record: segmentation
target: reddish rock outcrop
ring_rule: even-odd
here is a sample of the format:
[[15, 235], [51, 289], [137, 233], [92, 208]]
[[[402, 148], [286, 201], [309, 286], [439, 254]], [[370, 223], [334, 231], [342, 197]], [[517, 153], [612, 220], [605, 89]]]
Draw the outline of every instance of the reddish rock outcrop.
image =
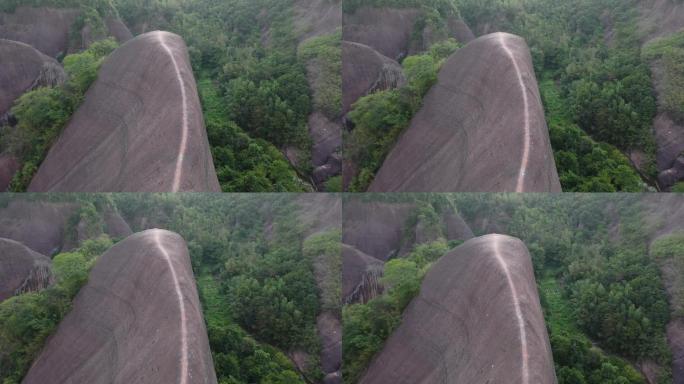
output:
[[178, 35], [156, 31], [139, 36], [120, 47], [109, 56], [101, 68], [97, 79], [87, 92], [84, 101], [49, 152], [28, 189], [37, 192], [110, 192], [127, 191], [136, 192], [191, 191], [218, 192], [220, 188], [211, 156], [198, 95], [185, 44]]
[[0, 238], [0, 302], [12, 296], [23, 293], [37, 291], [46, 288], [54, 282], [54, 279], [51, 272], [51, 259], [32, 250], [20, 243], [10, 239]]
[[365, 201], [361, 198], [351, 197], [343, 203], [343, 243], [357, 249], [362, 252], [383, 262], [400, 254], [409, 219], [415, 207], [411, 204], [405, 203], [389, 203], [373, 201]]
[[640, 14], [639, 21], [639, 28], [647, 41], [672, 34], [684, 28], [684, 3], [673, 0], [640, 0], [638, 5]]
[[342, 296], [344, 303], [364, 303], [368, 301], [382, 293], [384, 287], [379, 283], [383, 273], [383, 262], [368, 255], [348, 245], [343, 244], [342, 249], [343, 264], [342, 277]]
[[495, 33], [475, 40], [451, 56], [441, 70], [437, 84], [430, 90], [424, 100], [423, 105], [384, 162], [369, 190], [375, 192], [561, 192], [560, 185], [551, 148], [548, 131], [529, 50], [523, 38], [503, 33]]
[[[106, 37], [93, 35], [90, 27], [86, 26], [80, 31], [81, 40], [76, 47], [70, 37], [75, 23], [82, 11], [76, 9], [71, 9], [43, 7], [30, 7], [20, 6], [12, 13], [0, 13], [0, 38], [19, 41], [31, 45], [41, 52], [51, 57], [55, 57], [75, 50], [87, 48], [90, 43]], [[118, 19], [112, 16], [107, 16], [104, 21], [108, 36], [112, 36], [121, 43], [133, 37], [127, 27]]]
[[343, 115], [348, 114], [352, 104], [362, 97], [371, 93], [406, 86], [406, 80], [401, 65], [366, 45], [352, 42], [344, 41], [342, 45], [342, 75]]
[[15, 199], [9, 202], [8, 206], [0, 209], [0, 237], [15, 240], [25, 245], [31, 249], [43, 255], [52, 256], [63, 249], [65, 242], [67, 224], [71, 216], [75, 214], [78, 208], [77, 204], [53, 203], [41, 202], [19, 199]]
[[67, 53], [69, 46], [69, 33], [80, 12], [74, 9], [68, 9], [21, 7], [17, 7], [14, 13], [0, 13], [0, 38], [19, 41], [31, 45], [41, 52], [51, 57]]
[[405, 310], [401, 325], [389, 338], [360, 381], [364, 384], [379, 383], [413, 384], [418, 383], [502, 383], [523, 384], [532, 383], [549, 384], [556, 383], [552, 354], [535, 282], [531, 260], [525, 245], [517, 239], [500, 235], [490, 235], [470, 240], [438, 260], [424, 278], [420, 293]]
[[0, 39], [0, 116], [8, 112], [15, 100], [28, 91], [41, 86], [53, 86], [61, 84], [65, 81], [66, 76], [62, 67], [57, 61], [41, 53], [29, 45], [15, 41]]
[[88, 283], [82, 288], [73, 303], [73, 308], [63, 320], [30, 369], [23, 384], [54, 382], [103, 383], [111, 384], [126, 383], [155, 383], [208, 384], [217, 383], [202, 313], [186, 245], [180, 235], [162, 230], [149, 230], [131, 236], [116, 245], [100, 257], [90, 274]]
[[21, 167], [20, 163], [16, 157], [8, 153], [0, 154], [0, 192], [7, 191], [15, 174]]

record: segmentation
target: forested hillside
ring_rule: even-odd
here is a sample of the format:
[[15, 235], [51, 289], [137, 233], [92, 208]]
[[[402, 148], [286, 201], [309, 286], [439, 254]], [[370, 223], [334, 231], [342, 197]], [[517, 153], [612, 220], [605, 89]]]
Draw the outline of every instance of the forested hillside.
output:
[[[680, 354], [677, 344], [679, 339], [670, 329], [680, 315], [681, 266], [676, 255], [680, 242], [681, 223], [669, 226], [654, 206], [668, 207], [668, 200], [647, 200], [645, 195], [622, 196], [594, 195], [540, 196], [488, 195], [385, 195], [367, 197], [397, 210], [407, 203], [416, 204], [418, 217], [436, 224], [411, 251], [391, 258], [385, 264], [380, 279], [380, 295], [368, 301], [352, 303], [344, 306], [345, 382], [355, 383], [401, 322], [402, 311], [419, 292], [421, 281], [432, 263], [461, 242], [445, 243], [443, 224], [438, 219], [447, 210], [456, 209], [477, 236], [493, 233], [506, 234], [520, 238], [529, 249], [551, 343], [559, 383], [672, 383], [672, 353]], [[403, 241], [409, 241], [412, 231], [425, 230], [425, 226], [415, 227], [417, 221], [407, 221]], [[671, 232], [652, 244], [653, 239]], [[678, 212], [681, 202], [671, 208]]]
[[[418, 9], [420, 15], [413, 22], [409, 55], [430, 53], [430, 44], [443, 44], [436, 39], [416, 50], [416, 42], [425, 42], [425, 36], [437, 36], [450, 17], [461, 17], [478, 37], [501, 30], [524, 37], [530, 48], [544, 108], [559, 177], [565, 192], [632, 192], [677, 189], [678, 169], [679, 127], [661, 123], [663, 113], [667, 113], [676, 123], [681, 105], [681, 86], [677, 69], [679, 42], [677, 33], [643, 45], [653, 25], [645, 26], [645, 14], [651, 6], [666, 9], [677, 7], [676, 3], [651, 5], [635, 0], [570, 1], [561, 3], [546, 0], [518, 1], [487, 0], [481, 1], [463, 0], [424, 2], [390, 0], [367, 3], [346, 2], [344, 9], [350, 20], [360, 10], [375, 7], [387, 16], [378, 23], [386, 28], [398, 30], [393, 18], [394, 13], [408, 15]], [[432, 50], [433, 64], [425, 58], [390, 57], [403, 65], [409, 86], [396, 84], [387, 89], [375, 90], [355, 104], [348, 116], [350, 133], [345, 141], [349, 190], [361, 191], [367, 188], [395, 143], [422, 105], [422, 97], [434, 85], [441, 60]], [[456, 46], [443, 52], [447, 58]], [[658, 23], [651, 17], [648, 23]]]
[[[339, 223], [334, 200], [307, 199], [291, 195], [235, 196], [122, 194], [109, 196], [103, 195], [3, 196], [0, 207], [11, 206], [18, 200], [29, 200], [30, 204], [44, 202], [48, 204], [69, 203], [78, 206], [65, 231], [83, 238], [85, 230], [96, 234], [103, 225], [104, 212], [115, 208], [135, 232], [149, 228], [166, 228], [181, 234], [188, 246], [206, 323], [216, 373], [220, 383], [290, 383], [321, 382], [328, 371], [321, 367], [322, 338], [327, 337], [325, 328], [317, 329], [317, 317], [324, 311], [339, 311], [339, 244]], [[57, 284], [45, 290], [19, 295], [0, 303], [0, 338], [3, 348], [0, 358], [0, 376], [4, 383], [19, 383], [48, 337], [70, 309], [71, 301], [88, 278], [88, 272], [102, 253], [119, 240], [103, 236], [81, 242], [80, 248], [56, 255], [52, 262]], [[320, 214], [312, 217], [308, 211], [314, 209]], [[324, 280], [318, 280], [322, 273], [326, 274]]]
[[[71, 28], [72, 39], [79, 39], [83, 29], [106, 32], [104, 28], [105, 21], [112, 17], [120, 18], [135, 35], [155, 30], [166, 30], [180, 35], [187, 44], [204, 114], [204, 118], [216, 170], [222, 189], [227, 192], [301, 191], [324, 190], [326, 182], [340, 171], [335, 159], [329, 159], [335, 146], [316, 158], [319, 138], [308, 120], [311, 113], [319, 111], [335, 120], [339, 102], [339, 75], [335, 69], [339, 61], [334, 40], [335, 20], [319, 34], [311, 35], [311, 23], [316, 22], [316, 14], [306, 19], [295, 10], [305, 7], [293, 0], [283, 1], [145, 1], [33, 1], [29, 3], [8, 0], [0, 2], [2, 12], [15, 12], [17, 6], [52, 7], [78, 10], [80, 15]], [[69, 84], [50, 90], [39, 88], [35, 96], [26, 96], [12, 112], [9, 126], [2, 130], [1, 150], [17, 158], [23, 169], [13, 179], [12, 190], [24, 190], [48, 150], [79, 105], [89, 84], [79, 79], [79, 88]], [[307, 68], [313, 62], [324, 67], [325, 80], [309, 84]], [[328, 43], [314, 43], [299, 47], [305, 38], [331, 38], [328, 29], [332, 31], [333, 41]], [[89, 70], [82, 66], [75, 69], [93, 71], [88, 80], [92, 82], [101, 60]], [[47, 133], [34, 131], [37, 124], [51, 126]], [[339, 2], [325, 0], [322, 4], [329, 8], [339, 7]], [[23, 113], [28, 108], [33, 112], [29, 120]], [[74, 62], [74, 58], [64, 61], [65, 66]], [[335, 190], [334, 179], [327, 189]]]

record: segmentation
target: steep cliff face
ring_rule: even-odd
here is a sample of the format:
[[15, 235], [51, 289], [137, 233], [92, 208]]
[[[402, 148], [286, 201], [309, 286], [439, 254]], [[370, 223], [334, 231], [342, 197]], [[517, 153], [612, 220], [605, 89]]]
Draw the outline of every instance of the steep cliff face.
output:
[[[320, 301], [322, 309], [316, 318], [316, 328], [321, 347], [318, 359], [324, 376], [322, 384], [341, 384], [342, 347], [341, 342], [342, 332], [340, 307], [342, 302], [331, 303], [329, 298], [340, 298], [340, 260], [342, 256], [340, 252], [328, 250], [315, 256], [313, 260], [313, 270], [320, 297], [327, 298]], [[304, 194], [297, 199], [299, 223], [308, 229], [304, 232], [305, 242], [318, 235], [329, 233], [339, 233], [341, 227], [342, 211], [342, 202], [339, 196], [328, 194]], [[301, 360], [311, 360], [300, 354]], [[338, 237], [337, 242], [341, 241]], [[272, 226], [272, 222], [268, 226]]]
[[343, 18], [343, 40], [360, 43], [372, 47], [383, 55], [395, 60], [399, 60], [408, 55], [411, 43], [411, 36], [416, 22], [421, 15], [421, 11], [416, 9], [363, 7], [358, 9], [352, 14], [344, 13]]
[[15, 199], [9, 203], [7, 207], [0, 208], [0, 237], [14, 240], [23, 244], [42, 255], [51, 256], [64, 248], [67, 224], [70, 217], [75, 214], [78, 208], [77, 204], [49, 203]]
[[406, 78], [399, 63], [381, 54], [369, 46], [355, 42], [343, 41], [342, 46], [342, 75], [344, 80], [342, 85], [343, 103], [342, 111], [345, 116], [350, 110], [352, 104], [362, 97], [374, 92], [402, 87], [406, 85]]
[[55, 57], [61, 53], [65, 54], [69, 47], [69, 35], [71, 27], [75, 22], [79, 14], [79, 10], [69, 9], [18, 7], [14, 13], [0, 13], [0, 38], [23, 42], [34, 47], [41, 52], [51, 57]]
[[353, 247], [366, 254], [383, 262], [391, 258], [399, 255], [409, 218], [415, 207], [411, 204], [375, 202], [368, 202], [353, 197], [343, 203], [343, 243]]
[[[79, 33], [81, 40], [76, 46], [70, 38], [74, 25], [81, 14], [81, 10], [73, 9], [61, 9], [46, 7], [37, 8], [20, 6], [12, 13], [0, 13], [0, 38], [19, 41], [30, 45], [48, 56], [53, 57], [72, 51], [87, 48], [90, 43], [108, 37], [104, 35], [95, 35], [89, 26], [84, 26]], [[119, 19], [109, 16], [104, 21], [107, 36], [113, 36], [121, 44], [132, 37], [130, 31]]]
[[295, 0], [293, 3], [293, 18], [295, 25], [295, 33], [300, 41], [304, 41], [313, 37], [328, 35], [336, 32], [342, 25], [342, 8], [340, 0]]
[[418, 206], [414, 203], [407, 203], [375, 201], [368, 201], [362, 198], [350, 197], [343, 202], [342, 267], [342, 299], [345, 304], [366, 302], [381, 294], [384, 289], [381, 279], [385, 262], [393, 258], [404, 257], [412, 251], [415, 245], [427, 243], [438, 240], [467, 240], [473, 237], [472, 231], [458, 213], [449, 208], [445, 209], [437, 223], [416, 217], [416, 210]]
[[371, 364], [359, 383], [395, 383], [399, 384], [420, 383], [556, 383], [552, 354], [537, 291], [530, 257], [523, 243], [511, 237], [499, 235], [490, 235], [468, 241], [436, 262], [423, 280], [420, 293], [405, 310], [401, 326], [390, 336], [383, 349]]
[[14, 199], [5, 207], [0, 209], [0, 236], [20, 242], [38, 253], [51, 257], [58, 253], [72, 250], [79, 247], [83, 241], [105, 234], [114, 239], [123, 239], [132, 233], [127, 223], [115, 210], [107, 209], [102, 212], [98, 222], [101, 226], [94, 226], [86, 220], [77, 217], [80, 207], [78, 203], [39, 202], [28, 199]]
[[10, 239], [0, 238], [0, 302], [12, 296], [23, 293], [37, 291], [46, 288], [52, 284], [54, 280], [51, 270], [51, 259], [32, 250], [20, 243]]
[[[308, 125], [309, 135], [312, 140], [311, 156], [312, 174], [313, 181], [318, 191], [326, 191], [326, 181], [340, 174], [342, 170], [342, 157], [341, 153], [342, 139], [342, 128], [341, 119], [338, 113], [339, 107], [333, 106], [327, 106], [328, 110], [333, 107], [336, 111], [326, 110], [319, 105], [318, 101], [328, 98], [335, 91], [329, 88], [339, 88], [340, 72], [335, 69], [339, 63], [339, 59], [332, 59], [328, 57], [310, 57], [306, 59], [307, 79], [313, 94], [314, 108], [308, 119]], [[300, 48], [312, 39], [336, 36], [342, 27], [342, 0], [294, 0], [293, 5], [293, 19], [295, 31]]]
[[102, 255], [90, 274], [88, 283], [82, 288], [73, 303], [73, 308], [60, 324], [56, 332], [49, 340], [24, 379], [25, 384], [53, 382], [108, 383], [188, 383], [210, 384], [216, 381], [208, 340], [186, 245], [180, 235], [162, 230], [150, 230], [130, 236]]
[[384, 162], [369, 190], [373, 192], [450, 192], [457, 191], [480, 192], [560, 192], [561, 189], [552, 152], [543, 109], [528, 47], [522, 38], [504, 33], [497, 33], [478, 38], [451, 56], [441, 70], [437, 83], [428, 93], [421, 108]]
[[684, 146], [684, 125], [678, 123], [674, 117], [663, 108], [666, 91], [665, 89], [668, 83], [665, 67], [661, 60], [655, 60], [651, 65], [652, 77], [654, 88], [656, 92], [659, 109], [653, 123], [653, 128], [656, 144], [656, 164], [659, 171], [658, 180], [660, 187], [666, 190], [678, 182], [684, 179]]
[[[678, 182], [684, 179], [684, 157], [680, 155], [684, 150], [684, 126], [663, 109], [666, 86], [668, 82], [664, 66], [660, 60], [655, 60], [651, 65], [654, 88], [658, 99], [659, 109], [653, 124], [656, 143], [656, 157], [659, 174], [658, 179], [660, 187], [666, 190]], [[684, 29], [684, 3], [671, 0], [642, 0], [638, 2], [639, 18], [639, 30], [643, 37], [642, 41], [646, 44], [658, 38], [667, 37]]]
[[667, 36], [672, 34], [684, 28], [684, 3], [673, 0], [639, 0], [639, 29], [644, 35], [645, 40], [649, 41], [655, 38]]
[[219, 192], [220, 188], [210, 152], [200, 104], [185, 44], [179, 36], [170, 33], [157, 31], [139, 36], [120, 47], [109, 56], [99, 72], [98, 78], [87, 92], [84, 101], [46, 157], [28, 189], [34, 192], [60, 191], [102, 192], [135, 191], [139, 192], [188, 191]]
[[344, 266], [342, 273], [342, 297], [345, 304], [354, 303], [364, 303], [377, 296], [383, 292], [383, 287], [380, 282], [383, 272], [383, 262], [368, 255], [349, 245], [343, 244], [342, 249], [342, 254]]
[[[673, 357], [672, 365], [673, 383], [678, 384], [684, 383], [684, 318], [680, 313], [684, 308], [680, 308], [678, 303], [684, 302], [681, 297], [684, 292], [684, 279], [682, 279], [680, 263], [674, 259], [658, 260], [664, 285], [670, 299], [670, 307], [672, 315], [667, 326], [667, 338]], [[677, 194], [653, 194], [644, 196], [641, 202], [643, 206], [643, 217], [648, 227], [655, 229], [648, 240], [652, 243], [662, 237], [684, 231], [684, 196]]]
[[67, 76], [60, 64], [27, 44], [15, 41], [0, 39], [0, 117], [8, 112], [16, 99], [26, 92], [37, 87], [62, 85]]

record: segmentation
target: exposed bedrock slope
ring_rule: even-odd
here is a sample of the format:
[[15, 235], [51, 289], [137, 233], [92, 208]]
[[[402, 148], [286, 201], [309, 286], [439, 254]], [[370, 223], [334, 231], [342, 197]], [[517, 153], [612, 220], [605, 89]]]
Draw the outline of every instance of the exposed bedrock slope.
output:
[[369, 46], [354, 42], [342, 41], [342, 75], [343, 115], [348, 114], [352, 104], [360, 98], [373, 92], [396, 88], [406, 85], [406, 78], [400, 64], [394, 60], [381, 54]]
[[[672, 362], [673, 384], [684, 384], [684, 317], [678, 314], [682, 310], [678, 303], [683, 303], [682, 296], [684, 290], [683, 281], [677, 260], [667, 259], [658, 261], [664, 286], [666, 290], [671, 304], [670, 309], [673, 314], [667, 326], [667, 338], [673, 357]], [[642, 201], [644, 209], [644, 218], [648, 227], [656, 229], [649, 239], [651, 243], [661, 237], [684, 231], [684, 195], [678, 194], [652, 194], [643, 196]]]
[[203, 318], [186, 245], [180, 235], [162, 230], [148, 230], [131, 236], [114, 246], [100, 257], [90, 274], [89, 281], [74, 299], [73, 308], [60, 324], [56, 332], [49, 340], [24, 379], [23, 384], [54, 382], [59, 383], [173, 383], [188, 384], [217, 383]]
[[343, 244], [342, 247], [343, 267], [342, 274], [342, 298], [345, 303], [364, 303], [377, 296], [383, 292], [383, 286], [379, 283], [383, 273], [383, 262], [373, 257], [368, 255], [349, 245]]
[[684, 28], [684, 3], [673, 0], [640, 0], [639, 5], [640, 18], [639, 23], [639, 29], [644, 35], [646, 40], [651, 40], [655, 38], [670, 35]]
[[[676, 183], [684, 179], [684, 157], [680, 155], [684, 150], [684, 126], [673, 119], [671, 115], [660, 107], [653, 123], [653, 129], [655, 134], [657, 167], [659, 172], [658, 180], [659, 186], [666, 191]], [[684, 3], [671, 0], [640, 0], [639, 5], [639, 20], [638, 27], [643, 36], [644, 44], [658, 38], [670, 36], [684, 28]], [[651, 63], [653, 85], [657, 94], [659, 106], [664, 104], [665, 88], [668, 84], [663, 63], [657, 60]]]
[[32, 250], [20, 243], [10, 239], [0, 238], [0, 302], [14, 295], [26, 292], [30, 292], [40, 290], [45, 288], [52, 284], [54, 280], [51, 271], [51, 259]]
[[383, 262], [401, 253], [402, 244], [409, 218], [415, 208], [413, 204], [403, 203], [370, 202], [359, 199], [348, 199], [343, 206], [343, 243], [356, 249]]
[[[76, 9], [59, 9], [47, 7], [38, 8], [21, 6], [16, 8], [14, 13], [0, 13], [0, 38], [19, 41], [29, 44], [48, 56], [55, 57], [59, 54], [64, 54], [71, 50], [87, 48], [90, 43], [107, 36], [95, 36], [87, 25], [79, 34], [81, 39], [80, 46], [71, 46], [74, 42], [69, 40], [73, 26], [81, 12]], [[133, 37], [127, 27], [119, 20], [110, 16], [105, 19], [105, 26], [108, 30], [107, 34], [113, 36], [121, 43]]]
[[[323, 384], [332, 384], [341, 383], [342, 346], [341, 342], [342, 330], [340, 312], [338, 308], [324, 308], [318, 315], [316, 321], [316, 327], [321, 346], [319, 357], [320, 367], [324, 375]], [[339, 231], [341, 226], [342, 212], [342, 202], [340, 196], [328, 194], [307, 194], [299, 197], [296, 201], [299, 208], [299, 222], [307, 229], [304, 233], [305, 239], [331, 231]], [[324, 252], [313, 259], [313, 270], [320, 297], [339, 297], [339, 293], [331, 291], [339, 287], [340, 272], [339, 267], [340, 254]], [[336, 283], [330, 280], [338, 280]], [[336, 304], [341, 306], [341, 302]]]
[[77, 212], [78, 206], [74, 204], [38, 202], [18, 199], [12, 201], [5, 207], [0, 209], [0, 237], [11, 239], [19, 242], [39, 253], [50, 257], [63, 249], [65, 244], [66, 229], [69, 218]]
[[539, 300], [530, 257], [525, 245], [517, 239], [500, 235], [490, 235], [470, 240], [441, 258], [429, 271], [423, 281], [420, 293], [405, 310], [401, 325], [390, 337], [363, 377], [360, 383], [431, 383], [491, 383], [548, 384], [556, 382], [552, 354]]
[[15, 41], [0, 39], [0, 116], [8, 112], [15, 100], [27, 91], [40, 86], [54, 86], [62, 83], [67, 79], [63, 69], [57, 61], [41, 53], [29, 45]]
[[69, 251], [80, 246], [83, 241], [105, 234], [114, 239], [120, 239], [126, 237], [132, 233], [128, 225], [116, 210], [106, 209], [101, 215], [102, 228], [96, 228], [85, 219], [79, 219], [75, 215], [79, 215], [79, 204], [72, 203], [44, 202], [14, 199], [5, 207], [0, 209], [0, 236], [20, 242], [35, 251], [39, 253], [50, 257], [60, 252]]
[[[669, 112], [660, 107], [656, 116], [653, 122], [653, 130], [655, 135], [656, 147], [656, 163], [659, 173], [658, 178], [658, 182], [661, 188], [667, 190], [679, 181], [684, 180], [684, 156], [681, 155], [684, 151], [684, 126], [673, 119]], [[668, 85], [668, 81], [664, 65], [661, 60], [657, 60], [651, 63], [652, 79], [659, 106], [665, 105], [666, 86]]]
[[430, 90], [424, 100], [423, 105], [384, 162], [369, 190], [376, 192], [404, 191], [409, 192], [560, 192], [561, 188], [556, 169], [543, 109], [528, 47], [522, 38], [506, 33], [495, 33], [478, 38], [451, 56], [440, 71], [437, 84]]
[[360, 43], [372, 47], [383, 55], [395, 60], [398, 60], [406, 56], [426, 49], [435, 42], [444, 38], [453, 37], [464, 44], [475, 38], [471, 30], [462, 20], [453, 17], [447, 20], [446, 27], [446, 35], [439, 34], [428, 26], [421, 31], [419, 35], [415, 35], [416, 29], [416, 24], [423, 15], [423, 11], [412, 8], [366, 7], [360, 7], [352, 14], [344, 13], [343, 18], [343, 40]]
[[139, 36], [120, 47], [109, 56], [103, 65], [95, 82], [87, 92], [84, 101], [46, 157], [29, 187], [29, 191], [130, 192], [220, 191], [210, 151], [198, 95], [185, 44], [179, 36], [166, 32], [156, 31]]
[[301, 42], [313, 37], [331, 34], [342, 27], [342, 8], [340, 0], [295, 0], [293, 3], [293, 11], [294, 15], [293, 19], [295, 26], [295, 34]]

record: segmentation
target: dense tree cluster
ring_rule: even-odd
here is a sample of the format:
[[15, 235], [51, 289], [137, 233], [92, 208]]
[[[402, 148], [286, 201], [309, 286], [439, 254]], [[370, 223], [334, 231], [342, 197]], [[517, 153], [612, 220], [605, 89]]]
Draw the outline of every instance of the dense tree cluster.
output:
[[21, 96], [12, 109], [11, 113], [17, 121], [16, 127], [0, 127], [0, 151], [7, 150], [21, 160], [22, 168], [14, 177], [10, 189], [14, 191], [24, 191], [27, 187], [41, 162], [52, 144], [56, 140], [74, 112], [83, 100], [84, 95], [91, 83], [95, 80], [98, 71], [106, 56], [116, 48], [118, 44], [113, 40], [109, 39], [92, 44], [85, 52], [68, 55], [64, 58], [64, 68], [68, 76], [68, 81], [62, 86], [54, 88], [38, 88]]
[[39, 354], [48, 336], [52, 334], [61, 320], [70, 311], [72, 301], [80, 289], [87, 281], [89, 271], [97, 257], [108, 249], [112, 244], [112, 240], [105, 235], [95, 239], [85, 241], [80, 248], [67, 253], [58, 254], [53, 259], [52, 269], [56, 280], [56, 284], [42, 291], [22, 294], [8, 299], [0, 303], [0, 343], [3, 347], [0, 353], [0, 378], [4, 378], [2, 384], [18, 384], [26, 373], [32, 362]]
[[[541, 90], [562, 185], [565, 191], [599, 192], [644, 190], [643, 186], [635, 180], [641, 176], [653, 183], [657, 174], [655, 163], [655, 145], [650, 131], [656, 108], [649, 68], [640, 51], [640, 40], [636, 31], [636, 12], [632, 1], [614, 0], [576, 0], [561, 2], [538, 0], [525, 2], [497, 0], [460, 0], [459, 5], [460, 12], [474, 29], [495, 19], [498, 28], [524, 36], [530, 46], [537, 75], [543, 84]], [[625, 155], [635, 150], [643, 153], [643, 159], [636, 172]]]
[[355, 163], [360, 169], [358, 174], [350, 184], [350, 191], [365, 191], [372, 181], [387, 155], [403, 130], [407, 128], [413, 116], [420, 108], [422, 104], [422, 98], [437, 80], [437, 74], [445, 59], [459, 48], [459, 44], [453, 39], [449, 39], [432, 46], [428, 53], [420, 55], [410, 56], [404, 59], [402, 63], [408, 82], [406, 87], [377, 92], [364, 97], [357, 101], [348, 116], [355, 128], [345, 137], [344, 148], [345, 157]]

